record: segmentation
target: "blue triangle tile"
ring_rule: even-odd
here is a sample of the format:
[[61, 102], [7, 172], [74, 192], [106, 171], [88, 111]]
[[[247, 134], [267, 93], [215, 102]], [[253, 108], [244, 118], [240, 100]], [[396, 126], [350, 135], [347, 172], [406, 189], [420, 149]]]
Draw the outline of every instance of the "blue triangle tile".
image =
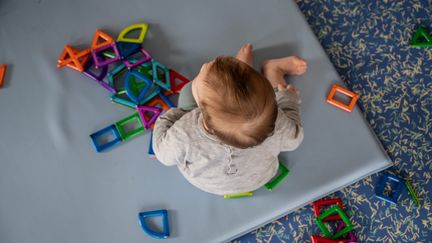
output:
[[116, 42], [117, 47], [119, 51], [121, 59], [127, 58], [128, 57], [134, 54], [140, 50], [141, 48], [141, 44], [136, 43], [122, 42]]

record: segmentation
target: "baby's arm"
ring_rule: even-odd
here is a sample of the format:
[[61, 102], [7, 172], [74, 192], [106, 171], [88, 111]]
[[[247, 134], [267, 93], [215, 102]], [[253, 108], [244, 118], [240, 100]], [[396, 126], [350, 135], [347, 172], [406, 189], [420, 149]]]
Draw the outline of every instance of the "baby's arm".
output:
[[264, 75], [270, 82], [273, 87], [278, 90], [276, 93], [276, 98], [278, 106], [284, 113], [277, 132], [281, 133], [281, 151], [291, 151], [297, 148], [303, 140], [303, 130], [301, 123], [299, 108], [300, 99], [299, 98], [299, 92], [291, 85], [287, 85], [284, 76], [289, 75], [301, 75], [306, 72], [307, 66], [307, 62], [298, 57], [292, 56], [282, 58], [269, 60], [264, 63], [262, 69]]
[[175, 124], [175, 122], [188, 112], [181, 109], [175, 108], [171, 109], [159, 117], [156, 122], [154, 127], [152, 140], [154, 153], [159, 161], [164, 164], [168, 166], [176, 165], [183, 155], [178, 146], [178, 138], [171, 127]]
[[296, 149], [300, 145], [303, 140], [304, 135], [304, 131], [302, 125], [301, 126], [300, 109], [299, 105], [300, 101], [298, 91], [290, 85], [284, 87], [280, 85], [276, 94], [276, 98], [278, 106], [283, 112], [284, 117], [283, 122], [280, 126], [281, 136], [281, 151], [291, 151]]

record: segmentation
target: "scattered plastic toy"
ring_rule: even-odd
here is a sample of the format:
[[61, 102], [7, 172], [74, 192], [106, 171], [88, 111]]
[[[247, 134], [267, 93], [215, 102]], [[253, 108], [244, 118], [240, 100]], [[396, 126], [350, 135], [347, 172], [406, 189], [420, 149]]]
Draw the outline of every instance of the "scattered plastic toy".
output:
[[[107, 127], [90, 135], [91, 140], [92, 140], [94, 147], [97, 152], [101, 152], [106, 150], [122, 142], [122, 139], [115, 125], [111, 125]], [[112, 139], [107, 141], [101, 141], [104, 137], [108, 137], [112, 135]]]
[[128, 59], [126, 56], [122, 62], [125, 64], [128, 69], [131, 69], [136, 67], [139, 66], [139, 65], [152, 60], [152, 56], [145, 50], [142, 47], [139, 51], [142, 55], [142, 57], [140, 59], [136, 60], [128, 60]]
[[[328, 96], [326, 101], [330, 104], [331, 104], [339, 108], [349, 112], [352, 112], [359, 97], [359, 95], [339, 85], [335, 84], [333, 84], [332, 88]], [[337, 92], [341, 93], [352, 98], [349, 104], [345, 104], [342, 102], [335, 99], [334, 98], [334, 97]]]
[[[126, 74], [126, 76], [124, 82], [124, 86], [126, 90], [127, 95], [137, 104], [140, 104], [143, 99], [144, 99], [147, 92], [151, 87], [152, 83], [152, 81], [150, 80], [144, 75], [135, 70], [129, 70]], [[137, 81], [142, 81], [141, 83], [143, 84], [141, 90], [138, 85]]]
[[127, 99], [128, 98], [121, 97], [117, 94], [111, 96], [111, 101], [112, 103], [120, 106], [124, 108], [131, 109], [135, 109], [136, 104], [133, 102]]
[[[95, 64], [92, 57], [91, 57], [85, 66], [83, 73], [87, 76], [94, 80], [99, 82], [103, 80], [107, 74], [108, 68], [109, 67], [105, 66], [104, 67], [99, 69], [99, 74], [97, 74], [89, 69], [96, 65]], [[100, 59], [102, 58], [100, 57], [96, 57]], [[115, 94], [115, 89], [114, 92]]]
[[[350, 221], [348, 217], [341, 208], [337, 205], [335, 205], [328, 210], [323, 212], [321, 215], [316, 218], [316, 223], [317, 221], [318, 226], [327, 238], [333, 239], [337, 239], [351, 231], [353, 227], [353, 225]], [[345, 224], [345, 227], [334, 234], [331, 234], [330, 232], [324, 223], [324, 219], [329, 216], [335, 214], [333, 213], [337, 213]]]
[[405, 184], [408, 190], [410, 196], [414, 202], [417, 208], [418, 206], [419, 208], [420, 204], [418, 197], [417, 197], [413, 188], [410, 183], [406, 180], [405, 179]]
[[120, 58], [123, 59], [137, 52], [141, 49], [141, 44], [125, 42], [116, 42], [116, 44], [118, 48], [120, 54]]
[[[413, 36], [412, 41], [411, 39], [410, 45], [416, 47], [431, 47], [432, 45], [432, 38], [423, 26], [420, 26], [416, 31]], [[421, 36], [424, 40], [425, 41], [420, 41]]]
[[[171, 87], [171, 91], [174, 93], [179, 93], [180, 91], [190, 80], [175, 71], [170, 69], [169, 71], [170, 77]], [[179, 85], [178, 83], [177, 85], [176, 80], [180, 80], [181, 81]]]
[[[120, 60], [120, 54], [117, 47], [115, 42], [112, 43], [107, 45], [105, 45], [91, 51], [91, 54], [95, 63], [97, 68], [100, 68], [112, 63], [116, 62], [116, 61]], [[109, 58], [99, 58], [97, 57], [103, 56], [102, 53], [110, 50], [112, 50], [114, 54], [114, 56]]]
[[[156, 107], [146, 106], [137, 105], [137, 110], [143, 124], [146, 129], [149, 129], [156, 120], [162, 111], [162, 109]], [[145, 112], [152, 112], [153, 114], [149, 119]]]
[[[380, 179], [376, 187], [376, 197], [377, 197], [388, 202], [393, 204], [397, 204], [397, 200], [399, 196], [404, 185], [404, 181], [399, 177], [385, 173]], [[388, 195], [384, 195], [384, 190], [387, 182], [392, 182], [392, 181], [396, 183], [396, 187], [391, 195], [387, 196]]]
[[312, 235], [311, 238], [312, 239], [312, 243], [344, 243], [344, 241], [340, 240], [335, 240], [329, 239], [315, 235]]
[[174, 108], [176, 107], [164, 93], [160, 92], [159, 91], [159, 96], [166, 105], [170, 108]]
[[4, 84], [4, 79], [6, 71], [6, 64], [0, 64], [0, 88], [2, 88]]
[[286, 177], [289, 173], [289, 171], [280, 160], [279, 162], [279, 166], [278, 171], [279, 175], [274, 178], [274, 179], [269, 182], [265, 184], [265, 187], [270, 191], [271, 191]]
[[156, 158], [155, 154], [153, 150], [153, 145], [152, 140], [153, 134], [151, 131], [150, 138], [148, 152], [149, 159], [150, 158]]
[[[100, 48], [111, 44], [115, 42], [115, 40], [107, 34], [103, 32], [99, 29], [96, 29], [92, 42], [91, 47], [91, 51], [93, 51]], [[99, 41], [102, 40], [102, 42]]]
[[[170, 76], [168, 68], [162, 64], [154, 60], [152, 61], [153, 67], [153, 78], [156, 84], [157, 84], [162, 88], [167, 91], [171, 90], [171, 87]], [[162, 71], [164, 75], [164, 79], [160, 79], [158, 76], [158, 70], [160, 70]]]
[[[161, 105], [162, 108], [162, 105], [163, 101], [160, 101], [158, 95], [159, 95], [161, 91], [159, 87], [155, 85], [153, 85], [149, 90], [146, 95], [146, 96], [141, 103], [142, 104], [151, 105], [152, 104], [159, 104], [159, 102], [162, 102]], [[154, 101], [154, 99], [158, 99], [158, 101]], [[151, 101], [153, 101], [153, 102], [150, 104], [150, 100]], [[166, 111], [167, 111], [167, 109], [163, 109]]]
[[[171, 108], [163, 101], [165, 100], [162, 100], [160, 96], [157, 96], [147, 103], [145, 104], [148, 106], [160, 107], [161, 108], [165, 111], [167, 111]], [[157, 94], [161, 94], [160, 92]]]
[[[83, 73], [87, 76], [94, 80], [104, 88], [110, 92], [112, 93], [116, 93], [116, 91], [113, 87], [108, 84], [104, 82], [104, 79], [107, 74], [108, 66], [104, 66], [101, 68], [99, 68], [99, 74], [97, 74], [93, 71], [91, 71], [92, 66], [96, 67], [95, 62], [94, 64], [93, 58], [90, 58], [86, 65], [84, 70]], [[99, 58], [101, 57], [96, 57]]]
[[[347, 243], [358, 243], [358, 241], [353, 231], [351, 230], [347, 235], [342, 241], [342, 242]], [[346, 227], [344, 222], [340, 222], [337, 227], [335, 232], [339, 232], [340, 231], [344, 228]], [[339, 240], [341, 240], [340, 238]]]
[[[170, 235], [169, 223], [168, 214], [167, 210], [163, 209], [161, 210], [160, 210], [144, 212], [139, 213], [139, 222], [144, 232], [150, 236], [155, 238], [158, 239], [165, 239], [169, 237]], [[148, 227], [145, 221], [146, 219], [152, 217], [162, 217], [163, 224], [163, 228], [162, 232], [156, 232]]]
[[[342, 200], [339, 198], [335, 198], [333, 199], [326, 199], [315, 201], [313, 204], [313, 208], [315, 216], [318, 217], [321, 213], [320, 208], [324, 206], [327, 206], [336, 204], [342, 209], [344, 209], [343, 206]], [[341, 220], [340, 215], [336, 214], [335, 215], [331, 215], [323, 219], [324, 222], [339, 220]]]
[[[139, 24], [134, 24], [127, 27], [123, 30], [120, 33], [117, 39], [117, 41], [122, 42], [141, 43], [143, 42], [148, 29], [148, 24], [144, 23], [137, 23]], [[138, 37], [136, 38], [129, 38], [125, 37], [131, 32], [136, 30], [140, 30], [140, 33]]]
[[[130, 139], [138, 135], [143, 132], [145, 130], [143, 126], [140, 118], [138, 114], [139, 113], [135, 113], [130, 116], [123, 119], [115, 123], [115, 127], [116, 127], [123, 141], [129, 140]], [[135, 128], [129, 131], [125, 128], [128, 124], [129, 126], [134, 123], [139, 125]]]
[[84, 72], [84, 67], [87, 62], [89, 59], [90, 48], [83, 51], [80, 51], [76, 49], [69, 45], [65, 45], [64, 49], [59, 58], [57, 63], [57, 67], [60, 68], [67, 66], [80, 72]]
[[243, 193], [235, 194], [224, 195], [224, 198], [227, 199], [239, 198], [244, 197], [248, 197], [253, 196], [253, 192], [247, 192]]

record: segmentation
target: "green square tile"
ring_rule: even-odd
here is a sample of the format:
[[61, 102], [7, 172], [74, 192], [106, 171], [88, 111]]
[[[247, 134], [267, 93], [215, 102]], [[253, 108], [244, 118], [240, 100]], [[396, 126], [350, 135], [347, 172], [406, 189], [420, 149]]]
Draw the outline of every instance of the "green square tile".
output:
[[[140, 118], [138, 114], [138, 113], [135, 112], [134, 114], [123, 119], [115, 123], [115, 125], [123, 141], [125, 141], [135, 137], [142, 133], [145, 130], [143, 126]], [[127, 125], [129, 125], [134, 122], [138, 123], [138, 127], [130, 131], [128, 131], [125, 129]]]
[[[320, 215], [316, 218], [316, 223], [317, 221], [318, 226], [327, 238], [334, 239], [336, 239], [344, 235], [350, 231], [352, 230], [353, 226], [348, 217], [341, 208], [337, 205], [336, 205], [325, 211]], [[329, 216], [334, 214], [335, 213], [339, 214], [339, 215], [344, 223], [345, 223], [346, 227], [341, 230], [333, 235], [330, 232], [323, 221], [323, 219], [324, 219]]]

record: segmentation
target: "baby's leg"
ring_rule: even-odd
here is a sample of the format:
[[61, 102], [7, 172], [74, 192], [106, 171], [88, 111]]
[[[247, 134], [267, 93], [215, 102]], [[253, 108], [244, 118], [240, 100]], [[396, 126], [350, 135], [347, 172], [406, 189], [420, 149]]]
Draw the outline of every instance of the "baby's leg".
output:
[[253, 47], [250, 43], [246, 43], [248, 44], [243, 45], [238, 52], [236, 56], [237, 59], [244, 62], [253, 67], [253, 57], [252, 50], [253, 52]]
[[285, 75], [301, 75], [305, 73], [307, 68], [307, 64], [305, 60], [295, 56], [291, 56], [287, 57], [268, 60], [263, 63], [262, 70], [263, 74], [270, 82], [275, 89], [280, 83], [284, 87], [286, 86], [286, 82], [284, 78]]

